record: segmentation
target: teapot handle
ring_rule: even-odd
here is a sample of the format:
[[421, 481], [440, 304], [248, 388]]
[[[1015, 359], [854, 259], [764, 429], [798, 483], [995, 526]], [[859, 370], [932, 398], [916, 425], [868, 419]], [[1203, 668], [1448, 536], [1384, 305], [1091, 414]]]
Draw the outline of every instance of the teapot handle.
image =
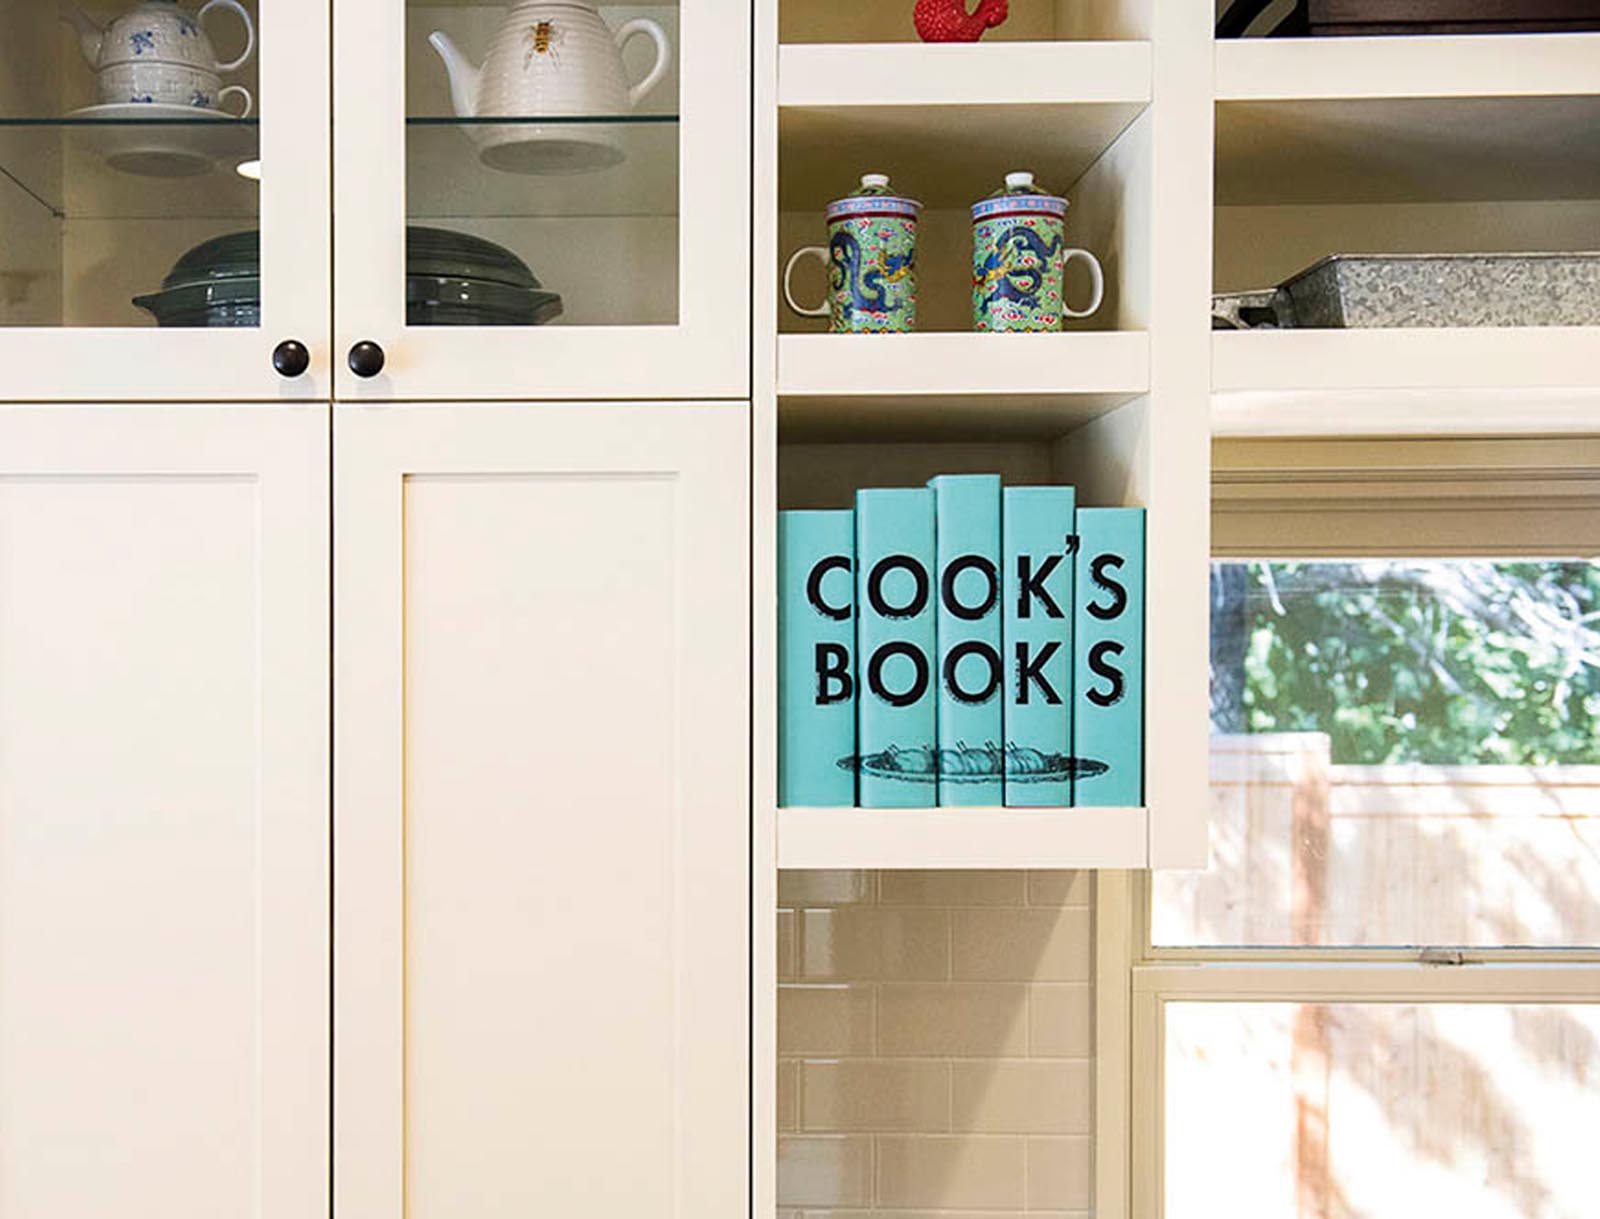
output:
[[254, 24], [248, 12], [238, 0], [208, 0], [197, 13], [197, 20], [203, 24], [206, 16], [213, 9], [221, 7], [234, 11], [243, 22], [247, 36], [247, 45], [242, 54], [233, 61], [217, 65], [216, 72], [223, 73], [234, 71], [245, 65], [251, 59], [256, 47], [256, 33]]
[[664, 76], [671, 62], [671, 48], [664, 30], [655, 21], [645, 18], [636, 18], [626, 22], [616, 31], [615, 40], [619, 53], [629, 39], [638, 34], [646, 34], [654, 41], [657, 51], [656, 62], [643, 79], [629, 90], [629, 107], [636, 105]]

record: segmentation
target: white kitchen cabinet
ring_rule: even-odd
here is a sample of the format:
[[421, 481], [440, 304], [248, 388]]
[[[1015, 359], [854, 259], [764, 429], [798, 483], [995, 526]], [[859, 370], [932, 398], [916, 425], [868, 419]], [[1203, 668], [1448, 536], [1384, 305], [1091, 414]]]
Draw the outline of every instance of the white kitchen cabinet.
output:
[[626, 405], [416, 405], [337, 408], [335, 422], [335, 1214], [344, 1219], [522, 1219], [529, 1214], [662, 1214], [731, 1219], [748, 1214], [750, 955], [748, 405], [740, 402]]
[[[8, 4], [0, 8], [0, 36], [7, 50], [0, 76], [0, 361], [7, 370], [0, 396], [9, 401], [327, 400], [331, 393], [329, 79], [329, 0], [246, 0], [257, 34], [256, 54], [220, 82], [249, 90], [254, 108], [246, 119], [227, 118], [216, 106], [237, 110], [241, 98], [199, 98], [196, 105], [106, 105], [76, 33], [60, 19], [72, 6]], [[197, 302], [236, 299], [238, 282], [203, 284], [165, 302], [169, 322], [188, 310], [186, 326], [161, 326], [134, 299], [162, 292], [164, 279], [187, 251], [224, 235], [259, 233], [259, 315], [232, 312], [233, 326], [196, 324]], [[246, 32], [235, 14], [218, 7], [202, 23], [219, 57], [233, 57], [246, 50]], [[277, 362], [306, 370], [288, 378], [275, 369], [276, 350], [288, 340], [301, 346]], [[86, 6], [104, 24], [133, 5]], [[256, 164], [260, 182], [240, 174]]]
[[327, 407], [0, 407], [0, 1163], [0, 1214], [15, 1219], [121, 1214], [206, 1219], [225, 1214], [291, 1219], [326, 1213], [328, 1195], [329, 923]]
[[[750, 394], [751, 6], [706, 0], [648, 0], [643, 4], [545, 4], [510, 8], [493, 0], [339, 0], [334, 4], [335, 322], [339, 350], [338, 395], [352, 400], [445, 399], [747, 398]], [[491, 240], [520, 257], [546, 290], [560, 294], [563, 312], [549, 324], [513, 326], [481, 317], [447, 325], [413, 315], [406, 252], [408, 224]], [[657, 74], [658, 50], [649, 22], [668, 49], [659, 78], [634, 99], [587, 86], [605, 75], [615, 33], [641, 30], [622, 46], [621, 78], [637, 89]], [[461, 52], [455, 78], [474, 113], [462, 116], [452, 96], [452, 75], [428, 40], [438, 32]], [[367, 362], [344, 357], [365, 342], [382, 351], [381, 368], [369, 346]]]

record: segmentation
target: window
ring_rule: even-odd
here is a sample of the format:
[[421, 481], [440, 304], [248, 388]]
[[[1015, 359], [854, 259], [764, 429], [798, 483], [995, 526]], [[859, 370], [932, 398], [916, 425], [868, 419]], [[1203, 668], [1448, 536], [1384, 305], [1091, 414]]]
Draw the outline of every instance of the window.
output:
[[1219, 445], [1214, 526], [1212, 866], [1204, 873], [1154, 875], [1133, 907], [1133, 1215], [1181, 1219], [1218, 1213], [1348, 1219], [1442, 1213], [1458, 1219], [1600, 1219], [1592, 1145], [1600, 1120], [1600, 561], [1600, 448], [1589, 442], [1314, 442]]

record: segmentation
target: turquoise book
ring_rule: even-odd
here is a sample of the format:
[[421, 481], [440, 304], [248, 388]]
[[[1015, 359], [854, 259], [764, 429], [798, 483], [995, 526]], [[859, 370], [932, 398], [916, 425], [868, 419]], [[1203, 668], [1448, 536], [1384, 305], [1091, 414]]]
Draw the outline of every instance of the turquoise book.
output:
[[936, 637], [933, 578], [935, 555], [934, 493], [928, 488], [859, 490], [855, 502], [856, 549], [857, 659], [859, 686], [857, 730], [858, 804], [867, 808], [932, 806], [937, 798], [936, 705], [933, 677]]
[[854, 512], [847, 510], [780, 511], [778, 523], [779, 728], [778, 801], [781, 806], [850, 807], [857, 803], [854, 767], [856, 721]]
[[1063, 807], [1072, 804], [1072, 630], [1076, 495], [1073, 487], [1005, 487], [1002, 502], [1002, 640], [1008, 676], [1004, 708], [1004, 805], [1023, 807]]
[[1075, 783], [1075, 803], [1081, 806], [1138, 806], [1143, 804], [1143, 708], [1145, 597], [1145, 511], [1138, 508], [1083, 509], [1078, 515], [1079, 546], [1077, 580], [1074, 718], [1078, 776]]
[[942, 806], [997, 806], [1003, 803], [1003, 714], [1004, 666], [1001, 654], [1000, 572], [1001, 483], [998, 475], [941, 475], [929, 481], [935, 499], [938, 804]]

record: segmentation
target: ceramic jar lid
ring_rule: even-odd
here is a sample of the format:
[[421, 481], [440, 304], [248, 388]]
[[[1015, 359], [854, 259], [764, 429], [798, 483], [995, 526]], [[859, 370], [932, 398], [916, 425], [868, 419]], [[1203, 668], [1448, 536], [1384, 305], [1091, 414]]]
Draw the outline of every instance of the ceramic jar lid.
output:
[[862, 174], [860, 187], [846, 197], [830, 202], [826, 209], [826, 219], [830, 222], [839, 219], [862, 216], [889, 216], [916, 219], [922, 207], [919, 201], [894, 194], [890, 188], [888, 175], [876, 173]]
[[1014, 171], [1006, 174], [1004, 188], [972, 205], [971, 211], [974, 222], [998, 216], [1024, 214], [1064, 217], [1068, 208], [1068, 200], [1050, 194], [1035, 184], [1033, 173], [1026, 171]]

